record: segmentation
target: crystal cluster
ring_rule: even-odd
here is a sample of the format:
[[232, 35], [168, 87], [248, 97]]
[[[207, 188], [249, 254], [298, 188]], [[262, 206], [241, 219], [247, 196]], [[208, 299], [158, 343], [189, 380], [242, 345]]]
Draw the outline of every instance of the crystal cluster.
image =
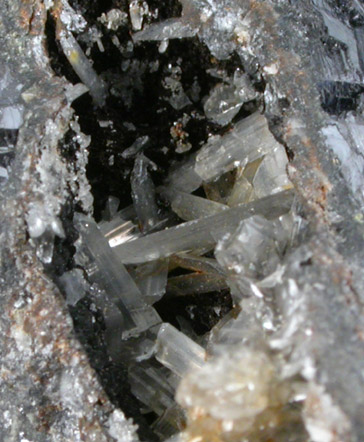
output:
[[[257, 106], [243, 107], [259, 98], [260, 93], [242, 68], [235, 68], [232, 74], [213, 68], [209, 74], [219, 81], [202, 100], [203, 118], [218, 128], [199, 145], [191, 145], [184, 127], [192, 116], [185, 114], [178, 119], [170, 131], [182, 161], [172, 161], [165, 172], [163, 182], [155, 183], [154, 174], [162, 167], [150, 156], [152, 133], [137, 134], [134, 142], [125, 145], [120, 157], [133, 164], [130, 175], [131, 205], [125, 205], [121, 199], [109, 195], [98, 223], [91, 216], [75, 213], [73, 221], [78, 233], [75, 260], [77, 268], [63, 274], [58, 280], [72, 308], [89, 296], [103, 319], [104, 337], [108, 354], [113, 362], [126, 366], [131, 392], [140, 402], [140, 412], [153, 415], [152, 431], [162, 440], [179, 441], [222, 441], [261, 440], [275, 437], [282, 441], [291, 427], [298, 428], [296, 442], [307, 440], [300, 413], [302, 397], [297, 394], [295, 381], [281, 375], [281, 362], [274, 351], [279, 325], [278, 294], [283, 291], [282, 278], [287, 251], [293, 247], [302, 227], [295, 205], [292, 185], [287, 175], [288, 156], [285, 149], [271, 133], [267, 119]], [[240, 27], [244, 11], [240, 6], [216, 8], [214, 2], [182, 0], [182, 16], [147, 25], [152, 13], [146, 1], [129, 1], [130, 27], [136, 32], [124, 49], [115, 34], [111, 42], [125, 55], [124, 66], [129, 75], [118, 92], [115, 85], [109, 89], [111, 94], [122, 98], [127, 109], [131, 104], [130, 77], [134, 71], [133, 88], [142, 90], [143, 69], [154, 70], [128, 58], [136, 46], [149, 41], [160, 41], [159, 54], [168, 51], [168, 41], [198, 35], [217, 59], [226, 59], [235, 48], [237, 35], [245, 31]], [[190, 296], [209, 297], [212, 293], [218, 296], [228, 293], [233, 307], [227, 314], [221, 314], [221, 307], [216, 307], [218, 322], [202, 335], [195, 332], [189, 320], [177, 316], [173, 324], [165, 320], [159, 304], [170, 300], [177, 303]], [[107, 98], [106, 89], [73, 35], [77, 14], [69, 7], [67, 18], [56, 18], [61, 46], [76, 73], [87, 87], [97, 106], [102, 106]], [[164, 100], [174, 112], [183, 111], [201, 98], [199, 84], [192, 90], [184, 89], [183, 65], [168, 66], [162, 85], [168, 96]], [[99, 17], [99, 22], [111, 32], [126, 25], [127, 17], [122, 11], [113, 9]], [[99, 120], [100, 127], [113, 127], [113, 121]]]
[[[358, 0], [343, 2], [328, 0], [255, 0], [247, 3], [239, 0], [131, 0], [89, 1], [85, 0], [4, 0], [0, 31], [4, 42], [3, 67], [0, 77], [0, 193], [6, 197], [2, 204], [2, 274], [4, 314], [0, 318], [4, 365], [0, 378], [2, 427], [0, 439], [42, 440], [50, 434], [57, 440], [104, 440], [101, 431], [119, 442], [136, 441], [136, 426], [98, 393], [84, 353], [74, 350], [82, 343], [89, 362], [111, 401], [139, 425], [139, 438], [144, 441], [195, 442], [275, 441], [300, 442], [363, 441], [363, 271], [363, 111], [364, 8]], [[49, 277], [61, 288], [74, 322], [73, 331], [51, 283]], [[288, 173], [300, 195], [296, 201]]]
[[[286, 416], [289, 422], [299, 422], [289, 405], [294, 396], [277, 374], [278, 362], [272, 359], [267, 348], [254, 349], [250, 342], [264, 342], [263, 336], [275, 329], [272, 294], [279, 286], [282, 260], [296, 233], [297, 221], [292, 208], [293, 194], [286, 172], [287, 159], [284, 149], [269, 132], [265, 118], [259, 113], [237, 122], [226, 134], [210, 140], [181, 165], [172, 170], [163, 186], [155, 188], [150, 172], [155, 166], [137, 147], [129, 152], [134, 158], [134, 168], [131, 176], [132, 206], [119, 210], [120, 201], [110, 196], [103, 214], [104, 219], [97, 225], [92, 218], [76, 213], [74, 220], [78, 235], [76, 261], [86, 272], [86, 281], [80, 272], [74, 270], [63, 275], [60, 282], [66, 292], [69, 304], [74, 305], [91, 290], [97, 291], [98, 306], [104, 315], [109, 353], [114, 360], [121, 360], [129, 366], [129, 380], [132, 392], [156, 418], [152, 428], [164, 440], [188, 426], [178, 437], [185, 441], [200, 436], [205, 440], [234, 440], [261, 432], [283, 430], [279, 420]], [[181, 323], [181, 330], [162, 320], [153, 305], [163, 297], [176, 298], [195, 294], [200, 296], [230, 288], [236, 312], [224, 318], [206, 335], [201, 338], [188, 332], [189, 326]], [[251, 329], [246, 328], [247, 300], [254, 299], [256, 323]], [[206, 195], [221, 195], [214, 199], [191, 194], [197, 188], [204, 188]], [[174, 269], [188, 269], [188, 274], [168, 275]], [[169, 211], [159, 209], [159, 200], [169, 203]], [[221, 356], [221, 348], [230, 348], [228, 358]], [[176, 223], [176, 215], [185, 222]], [[227, 185], [226, 174], [232, 175]]]

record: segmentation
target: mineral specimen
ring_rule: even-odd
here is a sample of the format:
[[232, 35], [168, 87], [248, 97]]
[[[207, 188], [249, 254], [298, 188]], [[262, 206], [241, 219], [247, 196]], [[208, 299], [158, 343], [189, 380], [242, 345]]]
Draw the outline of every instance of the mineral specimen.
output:
[[125, 418], [119, 407], [138, 424], [140, 440], [179, 442], [231, 442], [272, 440], [290, 442], [360, 442], [364, 439], [363, 408], [363, 247], [363, 77], [364, 7], [356, 0], [342, 4], [328, 0], [290, 1], [187, 0], [162, 2], [147, 1], [109, 2], [70, 0], [22, 2], [5, 0], [5, 12], [0, 12], [0, 34], [5, 44], [0, 59], [6, 67], [0, 77], [0, 163], [2, 292], [0, 393], [1, 440], [110, 440], [137, 441], [136, 426]]

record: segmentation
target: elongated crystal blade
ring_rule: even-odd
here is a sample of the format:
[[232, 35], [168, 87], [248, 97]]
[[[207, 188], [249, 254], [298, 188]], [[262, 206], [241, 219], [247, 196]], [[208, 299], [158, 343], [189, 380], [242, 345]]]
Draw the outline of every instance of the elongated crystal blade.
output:
[[93, 270], [88, 277], [92, 280], [102, 286], [112, 301], [124, 315], [126, 334], [138, 334], [161, 321], [160, 317], [153, 308], [144, 303], [141, 293], [133, 280], [123, 265], [119, 261], [98, 227], [94, 220], [78, 213], [75, 216], [75, 224], [82, 238], [82, 246], [86, 253], [94, 262]]
[[168, 296], [185, 296], [195, 294], [200, 294], [223, 290], [227, 288], [226, 277], [217, 274], [201, 273], [190, 273], [192, 274], [178, 276], [168, 279], [167, 292]]
[[109, 243], [109, 247], [114, 247], [125, 242], [135, 239], [140, 236], [140, 232], [137, 226], [130, 221], [127, 221], [118, 214], [117, 213], [112, 220], [108, 222], [102, 222], [98, 225], [102, 233], [105, 237]]
[[166, 367], [170, 369], [174, 373], [179, 376], [183, 376], [188, 371], [193, 368], [201, 367], [205, 361], [206, 353], [204, 349], [173, 326], [169, 324], [165, 323], [160, 328], [157, 339], [157, 346], [156, 359]]
[[185, 253], [182, 253], [174, 255], [170, 258], [170, 268], [180, 267], [186, 269], [196, 272], [225, 275], [223, 269], [216, 260], [217, 259], [203, 257]]
[[168, 272], [168, 258], [149, 262], [139, 265], [135, 272], [135, 281], [141, 292], [144, 297], [145, 302], [149, 304], [153, 304], [161, 299], [165, 293], [166, 289]]
[[74, 70], [81, 80], [88, 88], [96, 104], [100, 106], [104, 105], [106, 97], [106, 90], [105, 85], [94, 70], [90, 62], [82, 50], [77, 41], [70, 31], [62, 30], [60, 34], [60, 43], [63, 51], [69, 62], [72, 66]]
[[142, 232], [145, 233], [152, 229], [158, 222], [158, 208], [156, 204], [154, 185], [148, 171], [148, 160], [144, 155], [140, 154], [136, 157], [131, 179], [131, 183], [133, 203], [139, 222], [140, 227]]
[[196, 249], [208, 246], [213, 246], [222, 236], [228, 232], [233, 232], [238, 226], [241, 221], [254, 215], [260, 215], [270, 218], [275, 218], [289, 211], [292, 204], [294, 195], [292, 190], [288, 190], [255, 201], [250, 203], [231, 208], [215, 215], [186, 223], [148, 235], [144, 237], [115, 247], [114, 250], [121, 262], [126, 263], [135, 264], [150, 261], [169, 256], [175, 253]]
[[171, 191], [167, 190], [162, 193], [171, 203], [172, 210], [183, 220], [188, 221], [213, 215], [229, 208], [228, 206], [197, 196], [185, 192], [177, 191]]
[[167, 184], [170, 189], [177, 189], [188, 193], [192, 192], [200, 187], [202, 183], [201, 177], [197, 174], [195, 170], [196, 154], [194, 154], [186, 161], [181, 163], [170, 172], [167, 179]]
[[251, 162], [269, 152], [277, 146], [277, 142], [269, 130], [266, 118], [258, 113], [256, 113], [238, 122], [231, 131], [221, 137], [213, 137], [199, 152], [196, 159], [195, 172], [206, 182], [213, 180], [222, 174], [237, 167]]
[[288, 162], [287, 154], [283, 146], [278, 144], [269, 154], [267, 154], [264, 158], [258, 168], [253, 181], [254, 192], [257, 199], [280, 191], [291, 187], [292, 185], [287, 175], [286, 169]]
[[177, 18], [173, 18], [164, 21], [160, 23], [156, 23], [151, 25], [142, 31], [135, 33], [133, 37], [134, 42], [145, 41], [161, 41], [171, 39], [178, 39], [183, 38], [192, 37], [197, 34], [198, 28], [191, 27], [188, 23]]
[[158, 370], [152, 367], [145, 368], [140, 366], [133, 366], [129, 371], [129, 378], [132, 393], [143, 403], [160, 416], [165, 412], [165, 410], [175, 404], [174, 397], [174, 391], [171, 385], [168, 384], [165, 379], [165, 374], [162, 370]]

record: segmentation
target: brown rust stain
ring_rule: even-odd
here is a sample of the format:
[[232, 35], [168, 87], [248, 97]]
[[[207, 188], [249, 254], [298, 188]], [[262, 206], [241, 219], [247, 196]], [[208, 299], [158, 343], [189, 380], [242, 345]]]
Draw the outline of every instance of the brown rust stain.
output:
[[31, 35], [41, 35], [43, 34], [46, 17], [46, 12], [44, 4], [34, 0], [22, 0], [21, 5], [19, 11], [19, 24], [21, 28], [25, 30]]
[[[290, 103], [294, 103], [298, 97], [302, 103], [301, 108], [295, 107], [291, 112], [291, 117], [307, 121], [307, 115], [318, 92], [314, 94], [311, 78], [308, 71], [304, 67], [304, 62], [291, 50], [287, 50], [286, 43], [282, 37], [281, 32], [278, 26], [277, 15], [272, 5], [267, 2], [251, 0], [249, 13], [252, 21], [252, 28], [260, 28], [262, 33], [268, 37], [264, 42], [264, 54], [262, 58], [265, 64], [277, 63], [279, 67], [279, 75], [287, 77], [287, 83], [281, 87], [281, 91]], [[301, 133], [293, 134], [292, 128], [286, 127], [285, 139], [288, 147], [296, 154], [299, 145], [303, 148], [295, 165], [298, 179], [294, 181], [298, 192], [303, 198], [307, 206], [314, 210], [325, 223], [329, 222], [326, 212], [328, 207], [328, 195], [332, 189], [328, 178], [323, 169], [323, 165], [318, 156], [318, 146], [307, 134], [307, 128], [303, 127]], [[303, 180], [302, 176], [305, 170], [310, 172]], [[316, 133], [319, 128], [312, 128]], [[256, 29], [250, 33], [254, 35]]]

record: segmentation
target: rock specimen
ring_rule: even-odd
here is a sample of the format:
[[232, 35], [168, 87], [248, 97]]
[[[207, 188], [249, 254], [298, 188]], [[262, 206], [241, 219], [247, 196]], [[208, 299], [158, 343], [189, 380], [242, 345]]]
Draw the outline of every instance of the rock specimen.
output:
[[97, 2], [56, 0], [25, 2], [3, 0], [0, 16], [0, 35], [4, 43], [0, 61], [0, 147], [1, 247], [0, 386], [0, 440], [91, 440], [195, 442], [228, 442], [272, 440], [298, 442], [361, 442], [364, 438], [363, 257], [363, 77], [364, 7], [356, 0], [341, 6], [332, 1], [208, 0], [155, 1]]

